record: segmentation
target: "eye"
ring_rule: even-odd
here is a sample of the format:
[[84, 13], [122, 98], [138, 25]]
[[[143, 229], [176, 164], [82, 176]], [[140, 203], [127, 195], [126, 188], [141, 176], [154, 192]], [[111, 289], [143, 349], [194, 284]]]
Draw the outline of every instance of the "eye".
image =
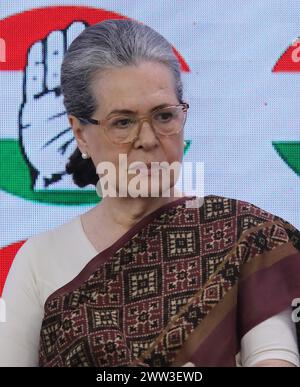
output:
[[162, 122], [168, 122], [174, 118], [174, 116], [173, 112], [168, 112], [164, 111], [166, 112], [160, 112], [154, 116], [155, 120]]
[[118, 118], [120, 119], [115, 119], [111, 124], [113, 128], [122, 129], [130, 128], [134, 123], [134, 120], [130, 118]]

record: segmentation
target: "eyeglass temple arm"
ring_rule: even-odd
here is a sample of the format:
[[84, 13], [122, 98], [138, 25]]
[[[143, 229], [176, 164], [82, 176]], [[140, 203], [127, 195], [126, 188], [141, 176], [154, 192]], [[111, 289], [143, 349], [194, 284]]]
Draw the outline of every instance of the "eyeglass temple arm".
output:
[[78, 120], [82, 122], [82, 123], [89, 124], [100, 125], [100, 122], [101, 121], [90, 118], [86, 118], [78, 117]]

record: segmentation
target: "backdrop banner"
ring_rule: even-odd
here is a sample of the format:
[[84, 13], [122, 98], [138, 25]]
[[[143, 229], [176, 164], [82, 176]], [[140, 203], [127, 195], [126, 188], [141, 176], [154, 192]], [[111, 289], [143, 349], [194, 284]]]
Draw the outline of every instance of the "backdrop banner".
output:
[[298, 0], [255, 0], [248, 2], [241, 0], [163, 0], [150, 2], [146, 0], [104, 0], [100, 1], [40, 0], [23, 2], [2, 0], [0, 4], [0, 255], [0, 296], [9, 267], [16, 253], [25, 240], [31, 236], [57, 226], [86, 211], [100, 201], [93, 185], [79, 189], [65, 172], [65, 164], [77, 145], [64, 110], [61, 95], [56, 92], [59, 85], [60, 69], [64, 51], [76, 36], [89, 25], [111, 18], [130, 18], [149, 25], [169, 40], [181, 64], [185, 100], [190, 104], [184, 137], [187, 143], [183, 161], [204, 164], [204, 195], [213, 194], [248, 201], [300, 227], [300, 93], [299, 81], [300, 61], [300, 9]]

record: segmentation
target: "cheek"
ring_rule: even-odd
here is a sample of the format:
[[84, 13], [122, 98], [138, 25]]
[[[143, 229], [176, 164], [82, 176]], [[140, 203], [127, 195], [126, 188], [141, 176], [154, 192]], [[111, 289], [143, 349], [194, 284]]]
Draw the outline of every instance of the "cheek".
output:
[[100, 162], [109, 162], [107, 161], [114, 163], [114, 158], [115, 152], [112, 151], [111, 148], [110, 144], [107, 144], [107, 142], [105, 138], [97, 133], [91, 133], [88, 139], [88, 145], [91, 155], [93, 161], [96, 167]]
[[[120, 167], [122, 168], [124, 160], [125, 155], [127, 155], [128, 151], [128, 146], [121, 146], [117, 147], [107, 142], [106, 139], [94, 139], [94, 142], [90, 145], [91, 152], [91, 156], [94, 164], [96, 168], [96, 170], [100, 163], [108, 163], [109, 168], [114, 168], [117, 177], [119, 175], [119, 171]], [[124, 155], [121, 158], [120, 155]], [[103, 169], [105, 166], [103, 164]], [[119, 159], [120, 156], [120, 161]]]
[[163, 141], [163, 146], [166, 156], [168, 162], [171, 163], [175, 161], [182, 161], [183, 154], [184, 148], [183, 141], [183, 137], [181, 134], [180, 136], [172, 138], [173, 137], [167, 138]]

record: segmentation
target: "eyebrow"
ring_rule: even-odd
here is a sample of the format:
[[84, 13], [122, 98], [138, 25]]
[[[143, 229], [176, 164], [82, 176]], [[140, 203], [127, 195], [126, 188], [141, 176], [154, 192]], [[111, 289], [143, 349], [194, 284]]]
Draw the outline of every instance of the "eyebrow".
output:
[[[118, 109], [110, 112], [107, 116], [109, 116], [113, 114], [136, 114], [139, 112], [126, 109]], [[168, 106], [172, 106], [172, 104], [165, 103], [156, 106], [149, 111], [152, 112], [158, 109], [163, 108]]]

